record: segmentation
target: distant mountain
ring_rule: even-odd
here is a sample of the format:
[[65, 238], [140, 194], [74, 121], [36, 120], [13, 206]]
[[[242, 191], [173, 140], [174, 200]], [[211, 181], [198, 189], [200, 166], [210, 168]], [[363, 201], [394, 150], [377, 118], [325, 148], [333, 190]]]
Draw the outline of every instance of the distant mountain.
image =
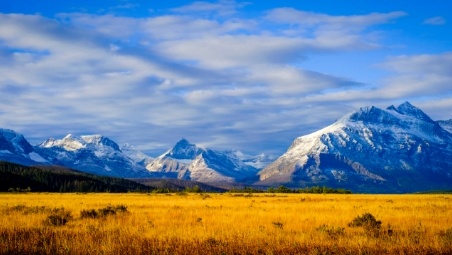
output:
[[316, 184], [323, 184], [334, 187], [346, 187], [358, 192], [412, 192], [424, 190], [452, 188], [452, 135], [443, 128], [447, 123], [437, 123], [421, 110], [407, 102], [396, 107], [391, 106], [384, 110], [374, 107], [365, 107], [347, 114], [331, 125], [314, 133], [297, 138], [292, 144], [288, 151], [271, 164], [258, 173], [259, 179], [259, 184], [270, 184], [285, 183], [295, 186], [300, 186]]
[[0, 161], [0, 191], [3, 192], [7, 191], [11, 188], [16, 189], [26, 189], [30, 187], [31, 191], [50, 192], [124, 192], [133, 191], [148, 192], [155, 189], [129, 180], [104, 176], [98, 176], [61, 167], [51, 166], [30, 167], [8, 162]]
[[52, 138], [45, 141], [35, 147], [39, 149], [40, 153], [48, 160], [55, 159], [60, 165], [99, 175], [104, 175], [120, 177], [152, 177], [145, 168], [144, 164], [152, 159], [137, 151], [128, 145], [123, 147], [124, 153], [116, 143], [108, 138], [101, 135], [95, 135], [75, 136], [70, 134], [62, 139], [56, 140]]
[[182, 139], [172, 148], [157, 158], [146, 167], [150, 172], [157, 173], [163, 173], [170, 177], [177, 177], [178, 179], [193, 180], [203, 182], [231, 182], [238, 181], [256, 174], [258, 170], [252, 166], [245, 164], [235, 153], [215, 151], [210, 149], [198, 147], [194, 144], [189, 143], [186, 139]]

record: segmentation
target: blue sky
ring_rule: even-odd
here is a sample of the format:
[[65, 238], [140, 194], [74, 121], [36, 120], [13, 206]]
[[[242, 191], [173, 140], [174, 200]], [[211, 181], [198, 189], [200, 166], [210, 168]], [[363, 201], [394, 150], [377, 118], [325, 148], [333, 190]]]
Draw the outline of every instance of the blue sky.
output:
[[122, 144], [126, 142], [153, 156], [159, 155], [183, 137], [194, 143], [215, 149], [237, 149], [249, 154], [266, 153], [282, 154], [296, 137], [307, 134], [332, 123], [343, 114], [363, 106], [383, 107], [408, 101], [422, 109], [434, 119], [452, 119], [452, 3], [447, 0], [419, 1], [228, 1], [17, 1], [7, 0], [0, 3], [0, 92], [3, 98], [0, 102], [0, 127], [12, 129], [23, 134], [34, 145], [50, 137], [58, 139], [69, 133], [78, 135], [100, 133]]

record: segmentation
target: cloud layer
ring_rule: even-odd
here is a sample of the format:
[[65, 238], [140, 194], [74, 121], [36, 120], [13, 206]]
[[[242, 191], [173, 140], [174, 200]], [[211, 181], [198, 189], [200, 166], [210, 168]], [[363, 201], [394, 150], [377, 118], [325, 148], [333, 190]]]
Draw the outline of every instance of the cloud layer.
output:
[[378, 86], [316, 70], [302, 69], [299, 64], [318, 54], [334, 54], [338, 52], [372, 51], [386, 47], [369, 35], [378, 30], [374, 26], [394, 22], [407, 14], [401, 11], [345, 16], [336, 16], [287, 8], [269, 10], [258, 17], [244, 18], [237, 15], [246, 4], [229, 1], [221, 1], [216, 3], [198, 2], [170, 10], [165, 14], [142, 18], [133, 18], [111, 14], [61, 13], [52, 19], [36, 15], [0, 14], [0, 89], [3, 99], [0, 103], [0, 126], [17, 130], [36, 143], [51, 136], [59, 138], [68, 133], [80, 134], [101, 133], [121, 143], [128, 142], [154, 155], [165, 150], [183, 136], [193, 142], [218, 149], [240, 149], [249, 153], [269, 152], [282, 153], [295, 137], [308, 133], [330, 123], [346, 112], [360, 106], [412, 99], [421, 103], [424, 97], [441, 97], [444, 103], [437, 108], [446, 108], [452, 79], [452, 54], [397, 56], [388, 58], [380, 67], [392, 73]]

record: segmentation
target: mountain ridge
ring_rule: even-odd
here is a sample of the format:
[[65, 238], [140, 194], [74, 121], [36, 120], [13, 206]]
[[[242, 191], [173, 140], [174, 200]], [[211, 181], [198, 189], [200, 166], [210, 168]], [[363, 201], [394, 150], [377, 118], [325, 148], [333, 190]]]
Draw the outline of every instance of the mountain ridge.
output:
[[410, 187], [399, 184], [404, 177], [415, 178], [421, 185], [428, 186], [437, 182], [447, 186], [451, 184], [452, 154], [452, 136], [437, 123], [416, 107], [406, 102], [397, 107], [391, 106], [384, 110], [374, 107], [364, 107], [346, 114], [331, 125], [313, 133], [296, 138], [287, 151], [280, 158], [258, 173], [259, 177], [259, 183], [298, 183], [302, 185], [306, 183], [325, 183], [331, 186], [353, 186], [357, 189], [363, 190], [362, 186], [371, 186], [377, 190], [384, 191], [385, 187], [396, 192], [410, 191]]

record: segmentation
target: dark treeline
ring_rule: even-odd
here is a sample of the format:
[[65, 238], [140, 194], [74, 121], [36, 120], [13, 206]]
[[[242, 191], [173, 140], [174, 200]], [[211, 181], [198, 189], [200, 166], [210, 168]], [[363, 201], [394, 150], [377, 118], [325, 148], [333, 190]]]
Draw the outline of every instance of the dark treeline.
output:
[[228, 192], [233, 193], [300, 193], [321, 194], [349, 194], [353, 193], [349, 190], [347, 190], [339, 188], [337, 189], [325, 187], [326, 186], [320, 187], [320, 186], [301, 188], [295, 189], [291, 189], [282, 185], [277, 188], [275, 188], [271, 187], [266, 190], [256, 189], [252, 187], [246, 187], [242, 189], [233, 188]]
[[153, 188], [125, 179], [104, 176], [100, 176], [64, 169], [47, 169], [44, 167], [29, 167], [7, 162], [0, 161], [0, 192], [10, 191], [19, 192], [23, 191], [42, 192], [127, 192], [131, 191], [136, 192], [150, 192]]

